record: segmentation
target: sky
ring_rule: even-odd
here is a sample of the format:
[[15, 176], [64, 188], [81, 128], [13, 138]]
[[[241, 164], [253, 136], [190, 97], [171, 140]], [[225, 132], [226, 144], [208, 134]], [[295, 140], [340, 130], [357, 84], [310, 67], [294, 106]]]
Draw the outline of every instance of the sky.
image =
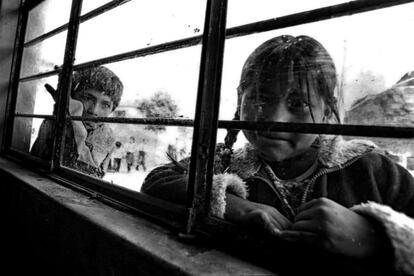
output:
[[[353, 81], [361, 71], [368, 71], [385, 80], [385, 86], [390, 87], [407, 72], [414, 70], [414, 37], [411, 30], [414, 25], [414, 4], [406, 4], [396, 7], [287, 28], [227, 40], [225, 46], [220, 114], [220, 119], [228, 120], [232, 119], [236, 104], [236, 88], [238, 84], [242, 65], [249, 54], [261, 43], [275, 36], [283, 34], [312, 36], [324, 45], [333, 58], [336, 65], [339, 79], [344, 80], [345, 98], [347, 84]], [[169, 41], [202, 34], [206, 1], [186, 0], [171, 1], [167, 0], [133, 0], [125, 4], [80, 25], [76, 58], [76, 64]], [[125, 87], [121, 105], [128, 105], [148, 97], [159, 90], [170, 93], [178, 105], [182, 116], [190, 119], [194, 116], [201, 50], [201, 45], [166, 53], [114, 63], [106, 65], [120, 77]], [[264, 0], [229, 0], [227, 22], [227, 27], [235, 26], [335, 4], [347, 2], [334, 0], [294, 0], [286, 1]], [[63, 64], [63, 48], [65, 41], [65, 32], [40, 44], [33, 50], [39, 53], [38, 69], [50, 71], [55, 64]], [[59, 6], [49, 0], [32, 13], [47, 13], [44, 30], [37, 30], [33, 27], [31, 33], [38, 35], [59, 26], [68, 20], [68, 10], [71, 0], [59, 1]], [[51, 113], [53, 103], [38, 81], [40, 89], [37, 95], [35, 113], [44, 114]], [[84, 0], [82, 14], [110, 1], [108, 0]]]

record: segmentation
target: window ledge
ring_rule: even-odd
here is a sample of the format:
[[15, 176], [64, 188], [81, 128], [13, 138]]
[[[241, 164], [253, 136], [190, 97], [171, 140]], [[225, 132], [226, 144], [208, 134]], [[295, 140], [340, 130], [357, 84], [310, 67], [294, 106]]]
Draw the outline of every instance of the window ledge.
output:
[[[210, 274], [273, 274], [266, 270], [253, 264], [248, 263], [211, 247], [191, 245], [182, 241], [173, 233], [141, 217], [116, 209], [86, 195], [63, 186], [22, 166], [4, 158], [0, 158], [0, 164], [1, 194], [6, 194], [8, 199], [2, 205], [10, 214], [11, 220], [15, 225], [18, 235], [28, 235], [32, 241], [36, 238], [42, 246], [33, 254], [51, 255], [57, 267], [63, 262], [78, 266], [77, 271], [86, 271], [93, 272], [102, 271], [129, 274], [133, 271], [150, 273], [187, 274], [191, 275]], [[50, 256], [46, 257], [46, 261], [51, 261]]]

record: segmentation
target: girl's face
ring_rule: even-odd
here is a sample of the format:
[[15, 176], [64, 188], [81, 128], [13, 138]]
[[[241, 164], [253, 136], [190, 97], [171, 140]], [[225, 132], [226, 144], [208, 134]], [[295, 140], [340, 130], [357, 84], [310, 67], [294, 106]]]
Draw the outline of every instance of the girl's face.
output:
[[[241, 101], [240, 118], [245, 121], [291, 122], [300, 123], [320, 123], [324, 121], [325, 105], [322, 98], [317, 94], [311, 83], [308, 87], [306, 80], [300, 85], [289, 85], [285, 82], [279, 81], [275, 80], [268, 80], [257, 87], [251, 85], [244, 90]], [[244, 134], [249, 141], [258, 151], [262, 158], [268, 161], [281, 161], [299, 155], [308, 149], [312, 144], [318, 135], [314, 134], [308, 134], [279, 132], [261, 131], [243, 130]]]

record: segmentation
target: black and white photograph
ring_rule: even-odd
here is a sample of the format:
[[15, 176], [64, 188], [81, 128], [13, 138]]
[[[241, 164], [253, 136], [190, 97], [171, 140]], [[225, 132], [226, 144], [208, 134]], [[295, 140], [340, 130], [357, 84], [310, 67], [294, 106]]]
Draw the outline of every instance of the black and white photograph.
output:
[[301, 274], [362, 275], [414, 275], [414, 35], [414, 1], [404, 0], [256, 0], [0, 0], [0, 167], [1, 207], [5, 212], [2, 234], [4, 275], [282, 275]]

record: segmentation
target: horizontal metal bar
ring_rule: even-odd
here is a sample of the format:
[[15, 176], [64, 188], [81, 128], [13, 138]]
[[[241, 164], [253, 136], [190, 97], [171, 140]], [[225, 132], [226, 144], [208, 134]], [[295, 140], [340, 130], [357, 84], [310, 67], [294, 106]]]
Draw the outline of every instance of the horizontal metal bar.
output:
[[175, 50], [188, 47], [197, 45], [201, 43], [202, 37], [201, 35], [187, 38], [165, 43], [152, 46], [119, 54], [100, 59], [95, 60], [75, 65], [73, 70], [78, 70], [110, 63], [117, 62], [134, 58], [146, 56], [161, 53], [168, 51]]
[[[115, 0], [110, 2], [109, 2], [95, 9], [80, 17], [80, 23], [82, 23], [93, 18], [110, 10], [130, 1], [132, 0]], [[29, 47], [41, 42], [61, 32], [65, 31], [68, 27], [68, 23], [66, 23], [48, 32], [33, 39], [29, 41], [24, 44], [24, 47]]]
[[243, 25], [242, 25], [227, 29], [226, 38], [233, 38], [248, 35], [254, 33], [258, 33], [304, 24], [355, 14], [384, 8], [414, 2], [414, 0], [359, 0], [316, 9], [284, 16]]
[[36, 156], [30, 154], [30, 152], [25, 152], [15, 149], [11, 147], [5, 152], [7, 157], [9, 157], [16, 161], [21, 162], [27, 164], [25, 165], [29, 164], [29, 167], [32, 167], [32, 164], [37, 164], [37, 166], [47, 169], [49, 169], [51, 162], [47, 160], [42, 159]]
[[68, 167], [61, 166], [50, 175], [51, 178], [57, 180], [64, 185], [87, 193], [98, 200], [104, 201], [127, 209], [127, 210], [139, 213], [157, 221], [178, 229], [182, 228], [185, 221], [186, 210], [184, 205], [179, 205], [146, 195], [102, 180], [91, 177]]
[[[398, 126], [384, 126], [362, 125], [338, 124], [295, 123], [267, 122], [241, 121], [224, 120], [218, 120], [218, 128], [225, 129], [238, 129], [287, 132], [300, 133], [326, 134], [356, 136], [379, 137], [402, 138], [414, 138], [414, 127]], [[108, 117], [92, 117], [72, 116], [66, 120], [71, 120], [99, 122], [129, 124], [147, 124], [158, 125], [181, 126], [185, 126], [192, 127], [194, 124], [194, 120], [184, 119], [146, 118], [130, 118]]]
[[54, 70], [42, 73], [41, 73], [34, 75], [23, 77], [18, 80], [21, 82], [25, 82], [34, 80], [49, 77], [55, 75], [60, 74], [61, 70], [62, 72], [61, 68]]
[[[263, 32], [287, 27], [297, 25], [344, 16], [397, 5], [413, 2], [414, 0], [360, 0], [337, 5], [294, 14], [271, 19], [234, 27], [226, 30], [226, 38], [229, 39], [237, 37], [249, 35], [249, 34]], [[202, 35], [192, 37], [136, 50], [80, 64], [74, 66], [75, 70], [96, 66], [149, 55], [196, 45], [201, 44]]]
[[184, 126], [192, 127], [194, 124], [194, 120], [186, 119], [179, 119], [157, 118], [127, 118], [121, 117], [123, 118], [117, 117], [91, 117], [75, 116], [71, 116], [65, 119], [70, 120], [80, 121], [101, 122], [110, 123], [133, 124], [144, 124], [161, 125]]
[[[73, 66], [74, 71], [110, 63], [117, 62], [124, 60], [151, 55], [164, 52], [193, 46], [197, 45], [201, 43], [202, 35], [192, 37], [152, 46], [115, 55], [79, 64]], [[55, 70], [28, 76], [19, 79], [20, 82], [24, 82], [47, 77], [61, 73], [61, 68]]]
[[354, 136], [375, 137], [404, 138], [414, 138], [414, 127], [384, 126], [337, 124], [327, 124], [305, 123], [292, 123], [270, 122], [237, 121], [225, 121], [223, 120], [218, 122], [218, 127], [228, 129], [241, 129], [254, 130], [287, 132], [302, 133], [325, 134], [341, 135]]
[[[280, 17], [234, 27], [226, 30], [226, 38], [229, 39], [248, 35], [254, 33], [258, 33], [303, 24], [354, 14], [414, 2], [414, 0], [360, 0], [312, 10]], [[73, 70], [78, 70], [101, 65], [155, 54], [197, 45], [201, 43], [202, 35], [201, 35], [152, 46], [123, 53], [75, 65]], [[19, 81], [25, 81], [42, 78], [60, 73], [60, 69], [22, 78]]]
[[20, 117], [37, 118], [41, 118], [51, 120], [55, 120], [56, 118], [56, 116], [55, 115], [51, 115], [35, 114], [18, 113], [15, 113], [14, 116], [16, 117]]

